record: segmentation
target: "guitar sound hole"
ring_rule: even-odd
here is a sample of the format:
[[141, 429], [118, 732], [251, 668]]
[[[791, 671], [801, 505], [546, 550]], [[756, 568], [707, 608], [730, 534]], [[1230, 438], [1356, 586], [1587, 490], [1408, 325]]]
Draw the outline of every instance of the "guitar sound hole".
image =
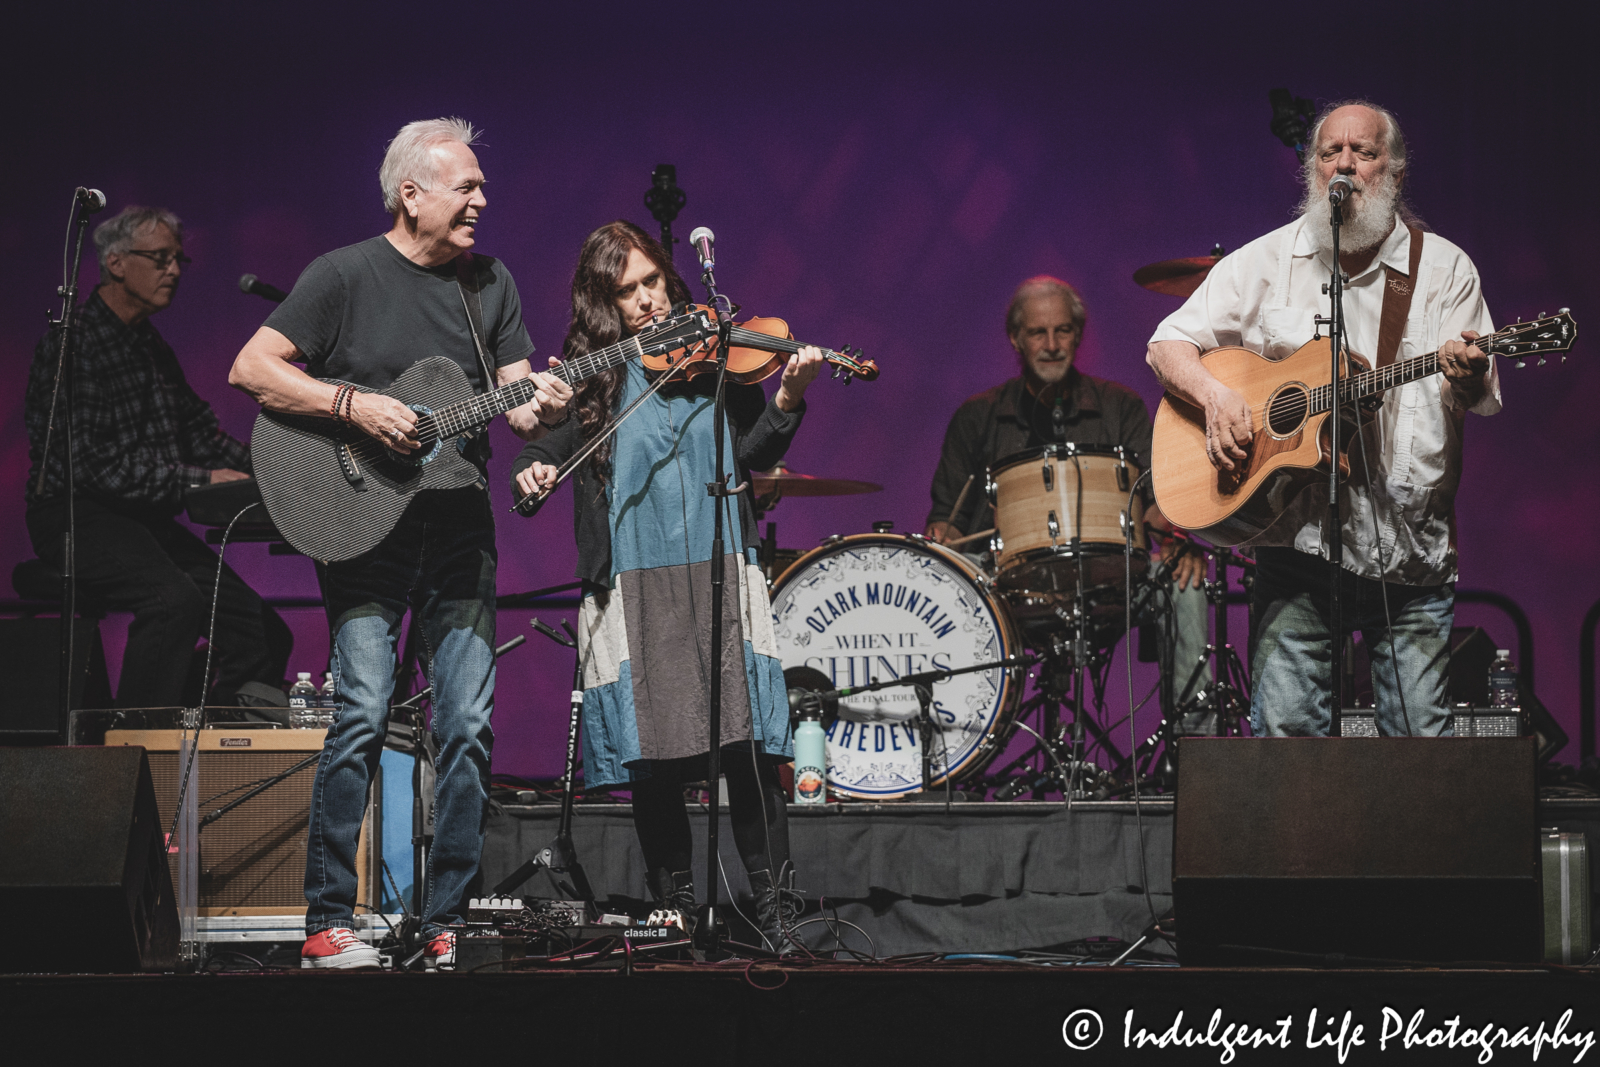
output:
[[1308, 411], [1308, 394], [1304, 387], [1297, 385], [1289, 385], [1275, 393], [1267, 403], [1265, 422], [1271, 432], [1280, 437], [1287, 436], [1297, 431], [1304, 422]]

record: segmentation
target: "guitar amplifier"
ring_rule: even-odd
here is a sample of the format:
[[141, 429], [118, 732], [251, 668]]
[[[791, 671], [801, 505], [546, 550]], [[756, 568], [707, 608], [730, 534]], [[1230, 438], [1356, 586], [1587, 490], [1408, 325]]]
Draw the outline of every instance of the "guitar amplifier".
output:
[[[316, 763], [311, 764], [200, 829], [199, 914], [203, 916], [303, 914], [307, 831]], [[274, 729], [268, 724], [229, 723], [201, 730], [194, 782], [200, 819], [322, 749], [325, 730]], [[137, 745], [146, 749], [163, 833], [171, 827], [183, 769], [178, 753], [181, 729], [110, 729], [104, 734], [106, 746]], [[370, 801], [358, 836], [358, 902], [376, 910], [381, 875], [377, 873], [380, 815], [377, 799]], [[174, 885], [178, 884], [177, 853], [168, 856]]]
[[[1520, 708], [1502, 708], [1480, 707], [1462, 704], [1452, 707], [1454, 737], [1519, 737], [1525, 734], [1523, 714]], [[1342, 737], [1380, 737], [1373, 708], [1343, 708], [1340, 718]]]

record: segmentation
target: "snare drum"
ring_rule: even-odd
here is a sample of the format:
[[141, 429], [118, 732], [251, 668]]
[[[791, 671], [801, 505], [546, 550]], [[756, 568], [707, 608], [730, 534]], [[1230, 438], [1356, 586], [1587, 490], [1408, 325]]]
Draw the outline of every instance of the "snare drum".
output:
[[[919, 537], [870, 533], [835, 539], [802, 557], [779, 578], [772, 595], [776, 642], [783, 667], [810, 666], [828, 676], [836, 687], [854, 687], [930, 670], [963, 667], [1010, 658], [1021, 650], [1007, 604], [992, 595], [967, 557]], [[827, 732], [828, 784], [836, 794], [863, 799], [899, 798], [922, 790], [922, 760], [917, 699], [911, 687], [897, 687], [840, 699], [838, 717]], [[952, 677], [934, 685], [932, 782], [960, 781], [979, 772], [996, 756], [1022, 692], [1021, 670], [1000, 668]]]
[[1089, 446], [1065, 442], [1006, 456], [990, 468], [986, 486], [995, 514], [996, 583], [1011, 596], [1055, 601], [1076, 596], [1081, 568], [1084, 587], [1097, 600], [1125, 586], [1124, 538], [1131, 521], [1133, 547], [1132, 570], [1135, 578], [1144, 574], [1148, 561], [1143, 499], [1135, 495], [1131, 517], [1127, 513], [1130, 488], [1143, 471], [1121, 446]]

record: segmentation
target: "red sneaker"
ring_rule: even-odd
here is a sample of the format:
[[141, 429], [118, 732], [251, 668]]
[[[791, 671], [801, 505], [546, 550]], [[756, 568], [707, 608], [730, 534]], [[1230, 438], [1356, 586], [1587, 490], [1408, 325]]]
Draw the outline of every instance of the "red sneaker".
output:
[[456, 959], [456, 934], [452, 931], [441, 931], [431, 939], [425, 951], [423, 959], [425, 969], [429, 971], [444, 970], [454, 970]]
[[317, 933], [307, 938], [302, 949], [302, 969], [359, 969], [380, 967], [380, 955], [376, 949], [358, 939], [349, 928], [332, 928]]

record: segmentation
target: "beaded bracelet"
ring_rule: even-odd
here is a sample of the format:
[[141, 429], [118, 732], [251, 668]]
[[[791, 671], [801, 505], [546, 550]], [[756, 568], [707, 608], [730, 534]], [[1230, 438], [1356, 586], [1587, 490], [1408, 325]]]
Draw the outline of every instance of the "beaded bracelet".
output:
[[356, 387], [352, 385], [347, 385], [344, 401], [344, 412], [342, 417], [345, 422], [351, 421], [353, 410], [353, 399], [356, 392]]
[[334, 400], [330, 406], [330, 417], [336, 419], [341, 419], [340, 409], [346, 392], [350, 386], [342, 385], [337, 388]]

